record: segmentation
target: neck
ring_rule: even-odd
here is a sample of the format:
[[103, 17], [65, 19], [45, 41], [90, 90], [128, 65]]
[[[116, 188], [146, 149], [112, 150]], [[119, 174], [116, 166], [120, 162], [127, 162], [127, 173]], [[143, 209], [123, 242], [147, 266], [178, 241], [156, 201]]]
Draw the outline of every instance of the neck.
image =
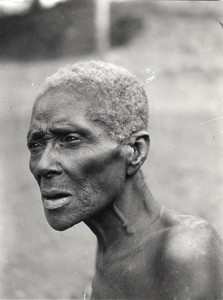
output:
[[127, 177], [123, 193], [120, 197], [116, 199], [107, 207], [102, 211], [93, 217], [87, 220], [86, 223], [95, 234], [97, 236], [99, 249], [104, 250], [110, 247], [120, 247], [125, 239], [131, 241], [133, 236], [135, 241], [140, 237], [140, 233], [146, 232], [159, 217], [161, 212], [161, 207], [153, 198], [146, 183], [145, 182], [142, 173], [138, 173], [131, 177]]

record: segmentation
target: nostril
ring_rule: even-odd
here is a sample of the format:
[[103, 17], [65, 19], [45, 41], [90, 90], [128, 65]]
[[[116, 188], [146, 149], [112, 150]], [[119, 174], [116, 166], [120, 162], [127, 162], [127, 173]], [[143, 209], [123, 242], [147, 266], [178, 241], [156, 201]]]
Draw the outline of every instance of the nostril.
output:
[[58, 175], [62, 173], [62, 171], [60, 167], [56, 164], [55, 163], [53, 164], [48, 164], [50, 165], [40, 163], [37, 167], [37, 174], [46, 178], [49, 178], [55, 175]]
[[46, 178], [50, 178], [56, 175], [60, 175], [62, 173], [62, 169], [61, 171], [58, 167], [58, 169], [50, 168], [46, 168], [44, 169], [38, 169], [37, 171], [38, 175], [39, 175]]

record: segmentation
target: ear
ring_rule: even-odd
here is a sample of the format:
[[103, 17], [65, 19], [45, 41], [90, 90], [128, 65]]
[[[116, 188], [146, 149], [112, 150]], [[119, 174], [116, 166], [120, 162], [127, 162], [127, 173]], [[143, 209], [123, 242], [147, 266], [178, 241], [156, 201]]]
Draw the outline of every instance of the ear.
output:
[[146, 159], [148, 155], [150, 143], [150, 140], [148, 132], [144, 131], [140, 131], [140, 132], [135, 133], [131, 136], [130, 141], [128, 144], [132, 149], [132, 155], [129, 157], [128, 162], [127, 175], [131, 176], [137, 173], [140, 168]]

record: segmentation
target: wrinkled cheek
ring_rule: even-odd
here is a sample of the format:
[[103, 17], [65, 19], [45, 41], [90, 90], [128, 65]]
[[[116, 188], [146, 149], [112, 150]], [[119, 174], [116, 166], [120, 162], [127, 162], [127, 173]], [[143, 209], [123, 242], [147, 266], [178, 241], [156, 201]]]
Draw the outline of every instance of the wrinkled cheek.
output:
[[91, 151], [91, 155], [84, 153], [80, 156], [74, 160], [67, 158], [66, 163], [63, 164], [66, 173], [72, 181], [76, 189], [77, 187], [77, 192], [86, 204], [88, 206], [88, 199], [91, 199], [93, 194], [95, 198], [103, 198], [103, 202], [110, 202], [116, 197], [123, 191], [124, 187], [126, 172], [126, 168], [123, 160], [120, 156], [120, 152], [116, 151], [111, 151], [104, 153], [103, 151], [96, 154]]
[[96, 175], [93, 171], [91, 175], [91, 176], [93, 184], [96, 188], [99, 188], [103, 193], [103, 197], [105, 198], [109, 198], [110, 200], [109, 201], [113, 200], [115, 198], [123, 192], [125, 180], [125, 175], [124, 168], [122, 165], [118, 164], [116, 165], [108, 165], [107, 168], [101, 169]]
[[76, 199], [78, 199], [79, 204], [81, 213], [82, 212], [86, 212], [96, 206], [99, 198], [100, 198], [100, 194], [98, 190], [93, 187], [89, 181], [85, 180], [81, 180], [78, 182], [78, 186], [75, 187], [76, 191]]

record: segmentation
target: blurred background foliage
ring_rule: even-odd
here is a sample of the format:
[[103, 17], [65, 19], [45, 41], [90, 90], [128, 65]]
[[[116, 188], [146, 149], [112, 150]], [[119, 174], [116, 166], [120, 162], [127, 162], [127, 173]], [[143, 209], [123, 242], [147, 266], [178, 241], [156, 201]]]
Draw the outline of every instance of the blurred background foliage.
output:
[[[34, 0], [31, 4], [29, 9], [22, 13], [14, 15], [3, 14], [0, 18], [0, 57], [23, 59], [50, 58], [70, 55], [91, 53], [96, 50], [96, 39], [94, 25], [96, 1], [88, 0], [71, 0], [63, 3], [59, 3], [55, 6], [49, 9], [45, 9], [38, 0]], [[111, 15], [111, 26], [109, 39], [112, 45], [121, 45], [128, 42], [143, 26], [143, 17], [141, 13], [136, 16], [131, 2], [131, 7], [125, 3], [117, 3], [112, 4]]]
[[33, 102], [45, 79], [63, 65], [82, 59], [102, 59], [125, 67], [135, 74], [145, 89], [149, 100], [150, 112], [149, 131], [151, 139], [151, 147], [148, 159], [143, 167], [146, 179], [156, 200], [168, 207], [184, 213], [196, 215], [207, 219], [223, 236], [223, 203], [223, 176], [222, 141], [223, 89], [222, 81], [223, 73], [223, 29], [219, 22], [223, 20], [223, 4], [218, 1], [112, 1], [109, 12], [110, 28], [107, 34], [108, 45], [100, 52], [97, 45], [98, 41], [96, 25], [96, 0], [74, 0], [60, 3], [50, 8], [41, 7], [39, 2], [30, 0], [24, 11], [7, 13], [2, 10], [0, 18], [0, 125], [2, 138], [0, 145], [1, 160], [0, 243], [1, 252], [0, 261], [0, 291], [2, 299], [81, 299], [93, 276], [96, 241], [93, 235], [84, 224], [80, 224], [64, 232], [57, 232], [51, 229], [45, 220], [38, 188], [28, 169], [29, 154], [26, 145], [26, 138]]

